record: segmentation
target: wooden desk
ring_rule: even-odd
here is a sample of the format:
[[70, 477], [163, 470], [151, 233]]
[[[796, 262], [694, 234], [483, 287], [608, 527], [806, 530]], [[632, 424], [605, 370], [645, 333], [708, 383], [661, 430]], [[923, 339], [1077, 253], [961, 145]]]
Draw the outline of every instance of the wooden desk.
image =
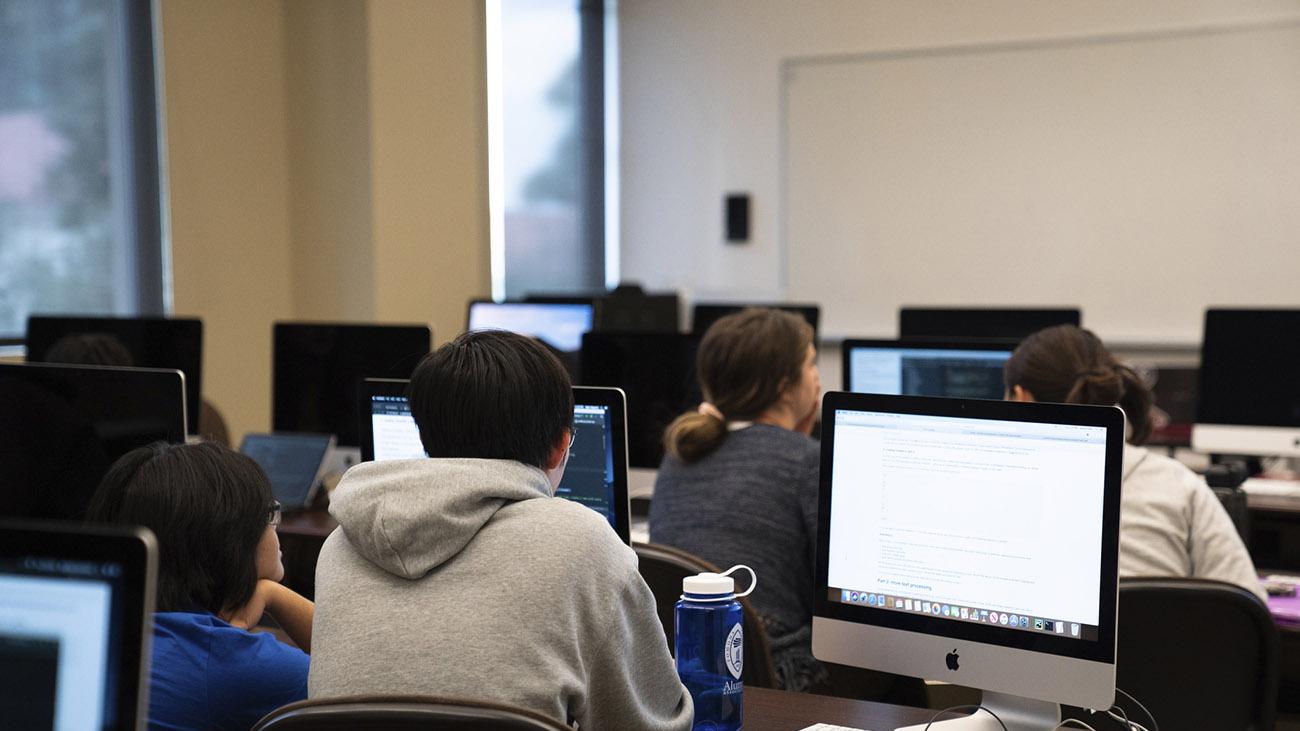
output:
[[933, 710], [907, 707], [833, 697], [747, 687], [744, 691], [743, 722], [746, 731], [795, 731], [817, 723], [827, 723], [874, 731], [892, 731], [900, 726], [927, 722], [934, 714]]
[[311, 510], [285, 514], [277, 530], [281, 546], [282, 560], [285, 570], [283, 584], [309, 599], [314, 599], [314, 577], [317, 560], [324, 541], [338, 525], [326, 510]]

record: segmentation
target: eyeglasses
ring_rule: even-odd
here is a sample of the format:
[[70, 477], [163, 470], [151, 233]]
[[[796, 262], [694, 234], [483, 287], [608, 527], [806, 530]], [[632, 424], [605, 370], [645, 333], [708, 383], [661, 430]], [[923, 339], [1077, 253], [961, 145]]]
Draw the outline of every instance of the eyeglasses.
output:
[[268, 509], [268, 524], [273, 527], [280, 525], [282, 517], [282, 504], [277, 500], [273, 500]]

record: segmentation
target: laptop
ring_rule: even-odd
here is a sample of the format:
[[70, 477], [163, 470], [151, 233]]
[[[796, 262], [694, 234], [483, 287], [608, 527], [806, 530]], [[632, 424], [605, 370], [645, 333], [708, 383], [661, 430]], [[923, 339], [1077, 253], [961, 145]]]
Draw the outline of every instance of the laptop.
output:
[[146, 728], [149, 654], [158, 554], [154, 535], [145, 529], [114, 527], [85, 527], [77, 524], [0, 521], [0, 719], [4, 728], [83, 729], [122, 731]]
[[[627, 492], [628, 479], [626, 402], [623, 392], [616, 388], [574, 387], [574, 438], [568, 463], [555, 495], [591, 508], [606, 518], [624, 543], [630, 544], [630, 509]], [[416, 459], [426, 457], [406, 395], [408, 381], [395, 379], [365, 379], [360, 390], [361, 434], [362, 460]]]
[[325, 470], [326, 463], [335, 442], [334, 435], [297, 433], [246, 434], [238, 450], [259, 464], [270, 480], [275, 498], [286, 510], [302, 509], [311, 505]]

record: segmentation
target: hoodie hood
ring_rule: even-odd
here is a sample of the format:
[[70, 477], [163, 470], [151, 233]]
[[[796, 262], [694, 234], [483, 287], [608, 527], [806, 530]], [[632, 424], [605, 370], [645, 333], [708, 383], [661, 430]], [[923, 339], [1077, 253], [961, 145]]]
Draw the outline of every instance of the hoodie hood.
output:
[[501, 508], [518, 501], [552, 496], [552, 488], [543, 470], [511, 460], [465, 459], [416, 459], [362, 463], [348, 470], [331, 494], [329, 510], [357, 552], [389, 573], [408, 579], [417, 579], [457, 555]]

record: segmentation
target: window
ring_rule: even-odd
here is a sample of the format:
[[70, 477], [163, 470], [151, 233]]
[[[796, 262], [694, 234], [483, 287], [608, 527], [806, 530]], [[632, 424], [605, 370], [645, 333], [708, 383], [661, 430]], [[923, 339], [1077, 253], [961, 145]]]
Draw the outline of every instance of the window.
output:
[[0, 11], [0, 342], [20, 342], [29, 312], [156, 314], [163, 311], [164, 294], [159, 206], [158, 149], [150, 3], [131, 0], [3, 0]]
[[607, 279], [606, 236], [606, 60], [607, 16], [603, 0], [487, 0], [488, 27], [490, 187], [493, 257], [493, 296], [498, 299], [537, 294], [587, 293], [604, 289]]

